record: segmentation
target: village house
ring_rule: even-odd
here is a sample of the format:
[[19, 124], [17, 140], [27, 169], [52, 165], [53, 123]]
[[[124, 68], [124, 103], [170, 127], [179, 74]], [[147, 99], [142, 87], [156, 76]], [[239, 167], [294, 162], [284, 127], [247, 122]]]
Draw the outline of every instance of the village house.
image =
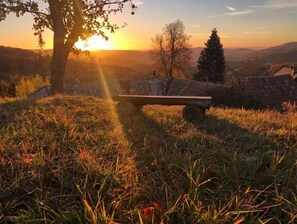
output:
[[282, 67], [273, 75], [274, 77], [279, 76], [290, 75], [294, 78], [293, 79], [297, 81], [297, 67], [294, 67], [284, 66]]

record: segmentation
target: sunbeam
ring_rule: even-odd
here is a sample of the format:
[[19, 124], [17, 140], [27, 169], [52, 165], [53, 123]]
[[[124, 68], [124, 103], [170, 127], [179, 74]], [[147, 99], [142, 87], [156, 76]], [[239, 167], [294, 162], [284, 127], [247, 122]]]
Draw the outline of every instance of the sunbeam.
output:
[[[102, 86], [104, 90], [105, 96], [107, 100], [109, 108], [111, 112], [113, 118], [115, 131], [117, 130], [120, 133], [117, 133], [117, 137], [121, 138], [125, 140], [125, 134], [123, 130], [123, 128], [118, 116], [114, 102], [113, 103], [111, 92], [107, 82], [103, 71], [99, 60], [97, 59], [96, 58], [95, 62], [99, 72], [99, 79], [101, 80]], [[122, 141], [125, 142], [127, 141]]]

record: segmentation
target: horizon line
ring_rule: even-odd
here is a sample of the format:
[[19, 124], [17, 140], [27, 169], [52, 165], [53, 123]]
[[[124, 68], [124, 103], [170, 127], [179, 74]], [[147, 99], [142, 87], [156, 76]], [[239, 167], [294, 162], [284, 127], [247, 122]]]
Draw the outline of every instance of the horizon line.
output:
[[[222, 47], [225, 49], [243, 49], [258, 50], [270, 48], [279, 46], [284, 45], [290, 43], [297, 43], [297, 41], [292, 41], [281, 44], [262, 47], [244, 47], [246, 46], [238, 47]], [[101, 49], [87, 50], [91, 52], [96, 51], [149, 51], [153, 49], [149, 48], [144, 48], [142, 49], [133, 48], [129, 49]], [[46, 48], [42, 49], [34, 48], [36, 49], [29, 48], [25, 48], [12, 46], [8, 46], [0, 44], [1, 47], [14, 48], [26, 50], [37, 51], [43, 50], [46, 51], [53, 50], [53, 48]], [[205, 48], [205, 46], [193, 46], [195, 47], [190, 47], [190, 49], [201, 48]]]
[[[149, 48], [139, 49], [134, 48], [132, 49], [102, 49], [86, 50], [91, 52], [96, 51], [150, 51], [153, 49]], [[282, 45], [282, 44], [278, 45], [274, 45], [266, 47], [223, 47], [223, 49], [242, 49], [259, 50], [274, 47]], [[37, 51], [41, 50], [42, 51], [49, 51], [54, 49], [52, 48], [47, 48], [41, 49], [35, 48], [25, 48], [12, 46], [0, 45], [0, 47], [3, 47], [12, 48], [26, 50]], [[193, 47], [190, 47], [190, 49], [201, 48], [205, 48], [205, 46], [197, 46]], [[297, 41], [296, 42], [297, 44]]]

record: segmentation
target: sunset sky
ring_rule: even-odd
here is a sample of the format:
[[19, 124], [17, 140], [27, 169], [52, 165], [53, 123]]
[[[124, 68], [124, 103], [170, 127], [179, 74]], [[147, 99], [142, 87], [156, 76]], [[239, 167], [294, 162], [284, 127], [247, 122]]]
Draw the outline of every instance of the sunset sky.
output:
[[[202, 46], [209, 36], [212, 29], [217, 27], [224, 47], [238, 47], [261, 48], [273, 46], [288, 42], [297, 41], [297, 30], [296, 26], [297, 16], [297, 0], [138, 0], [134, 2], [139, 6], [134, 17], [130, 13], [130, 6], [121, 14], [112, 17], [111, 20], [120, 25], [126, 22], [127, 26], [119, 31], [115, 34], [110, 34], [110, 39], [108, 44], [110, 49], [147, 49], [151, 48], [151, 38], [162, 31], [164, 25], [179, 19], [183, 22], [186, 28], [186, 33], [191, 35], [191, 43], [193, 47]], [[9, 15], [5, 21], [0, 22], [0, 45], [30, 49], [34, 49], [38, 48], [37, 39], [33, 34], [32, 25], [32, 17], [28, 15], [18, 18], [13, 15]], [[52, 33], [48, 30], [45, 34], [46, 48], [52, 48]]]

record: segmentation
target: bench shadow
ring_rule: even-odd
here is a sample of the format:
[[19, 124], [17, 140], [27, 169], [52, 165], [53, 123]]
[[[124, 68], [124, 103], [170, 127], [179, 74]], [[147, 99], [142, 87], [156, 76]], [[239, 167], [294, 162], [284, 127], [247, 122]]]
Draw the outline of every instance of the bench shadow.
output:
[[[190, 124], [184, 126], [192, 130], [192, 134], [186, 134], [187, 130], [184, 130], [180, 133], [169, 133], [170, 127], [166, 127], [166, 123], [159, 123], [143, 111], [137, 115], [127, 119], [127, 116], [119, 114], [119, 118], [128, 141], [132, 144], [135, 151], [135, 159], [138, 165], [139, 170], [142, 170], [145, 165], [153, 163], [153, 159], [162, 160], [160, 157], [164, 156], [166, 163], [172, 163], [179, 162], [177, 158], [189, 158], [193, 161], [201, 161], [204, 167], [212, 166], [218, 172], [222, 179], [234, 176], [234, 180], [229, 180], [230, 184], [235, 188], [248, 181], [250, 185], [255, 187], [258, 185], [259, 177], [265, 173], [265, 170], [269, 170], [272, 165], [273, 157], [273, 153], [281, 149], [281, 147], [277, 145], [270, 139], [257, 133], [253, 132], [225, 119], [221, 119], [213, 115], [207, 115], [203, 121]], [[234, 183], [235, 180], [242, 180], [242, 183]], [[151, 156], [146, 155], [151, 153]]]
[[192, 123], [196, 126], [197, 130], [203, 130], [208, 134], [215, 137], [215, 138], [219, 139], [225, 144], [221, 146], [232, 146], [238, 149], [245, 149], [248, 144], [251, 151], [258, 150], [258, 145], [269, 145], [269, 147], [277, 148], [277, 146], [272, 140], [266, 137], [245, 128], [244, 128], [238, 124], [231, 122], [226, 119], [222, 119], [217, 117], [213, 115], [207, 115], [205, 120], [202, 123], [198, 122]]
[[[191, 123], [196, 129], [197, 135], [187, 138], [183, 138], [177, 135], [168, 133], [168, 128], [165, 127], [166, 124], [157, 123], [153, 117], [142, 111], [139, 113], [130, 117], [122, 113], [118, 113], [120, 122], [123, 126], [124, 133], [129, 141], [135, 146], [142, 146], [146, 136], [150, 136], [150, 138], [160, 142], [168, 141], [181, 144], [186, 146], [185, 144], [198, 137], [209, 137], [220, 144], [220, 147], [232, 147], [237, 150], [250, 150], [251, 154], [254, 151], [258, 151], [258, 146], [266, 145], [270, 149], [277, 149], [278, 147], [271, 139], [246, 129], [235, 123], [233, 123], [225, 119], [221, 119], [213, 115], [206, 115], [204, 119], [200, 121], [192, 122]], [[249, 145], [248, 149], [245, 147]], [[185, 133], [188, 130], [184, 130]]]
[[130, 143], [132, 143], [135, 148], [141, 148], [145, 147], [148, 142], [146, 141], [150, 141], [151, 144], [156, 144], [156, 148], [160, 143], [166, 139], [169, 139], [169, 135], [165, 132], [161, 124], [156, 123], [152, 117], [151, 117], [141, 110], [137, 113], [132, 116], [128, 116], [124, 113], [118, 112], [118, 117], [120, 122], [123, 126], [123, 129], [125, 136]]

